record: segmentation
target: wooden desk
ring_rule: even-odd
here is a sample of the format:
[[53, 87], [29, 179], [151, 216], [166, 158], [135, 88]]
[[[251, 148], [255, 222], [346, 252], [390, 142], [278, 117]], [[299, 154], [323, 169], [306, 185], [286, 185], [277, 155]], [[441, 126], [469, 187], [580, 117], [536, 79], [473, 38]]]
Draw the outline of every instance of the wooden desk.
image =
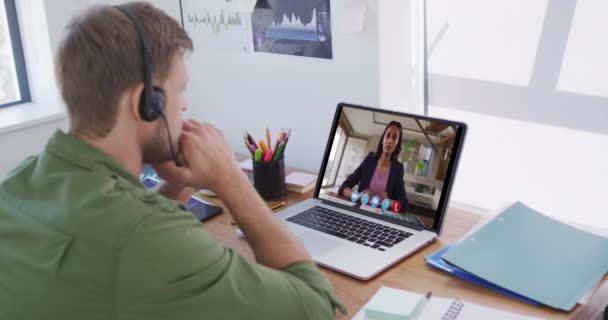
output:
[[585, 320], [594, 319], [595, 316], [608, 305], [608, 282], [604, 281], [603, 285], [598, 288], [596, 292], [591, 298], [589, 302], [585, 305], [579, 308], [573, 312], [572, 320]]
[[[582, 307], [577, 307], [571, 313], [562, 312], [545, 307], [533, 306], [499, 294], [493, 291], [478, 286], [439, 271], [432, 269], [426, 265], [423, 258], [427, 255], [456, 240], [480, 220], [481, 216], [457, 209], [449, 209], [442, 233], [438, 240], [392, 267], [371, 280], [367, 281], [360, 281], [321, 267], [321, 269], [334, 286], [336, 292], [349, 311], [346, 317], [338, 313], [337, 319], [351, 319], [375, 293], [382, 286], [386, 286], [424, 293], [430, 290], [435, 295], [443, 297], [458, 298], [486, 306], [538, 317], [552, 319], [567, 319]], [[237, 227], [230, 223], [232, 219], [227, 209], [218, 198], [207, 198], [205, 199], [223, 207], [223, 213], [205, 222], [205, 227], [220, 241], [249, 259], [254, 260], [252, 252], [246, 241], [237, 237], [235, 233]], [[289, 192], [286, 201], [289, 206], [311, 197], [313, 191], [303, 194]]]

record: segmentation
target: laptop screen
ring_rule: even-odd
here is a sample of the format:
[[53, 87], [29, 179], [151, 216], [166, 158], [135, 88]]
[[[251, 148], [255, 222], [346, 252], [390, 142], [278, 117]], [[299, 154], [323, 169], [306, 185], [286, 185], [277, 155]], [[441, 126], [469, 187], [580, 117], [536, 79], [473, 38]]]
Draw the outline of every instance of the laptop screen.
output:
[[321, 179], [317, 182], [316, 197], [340, 206], [353, 208], [356, 213], [373, 216], [379, 219], [418, 229], [440, 231], [447, 202], [455, 170], [467, 126], [456, 122], [345, 104], [340, 104], [337, 109], [320, 173]]

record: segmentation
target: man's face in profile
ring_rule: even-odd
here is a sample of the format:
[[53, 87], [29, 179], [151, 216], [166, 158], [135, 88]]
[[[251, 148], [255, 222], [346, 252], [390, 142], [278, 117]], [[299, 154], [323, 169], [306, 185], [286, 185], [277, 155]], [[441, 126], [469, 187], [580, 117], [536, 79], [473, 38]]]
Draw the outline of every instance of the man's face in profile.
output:
[[184, 61], [184, 55], [181, 53], [176, 53], [172, 59], [167, 79], [161, 87], [165, 95], [165, 103], [164, 112], [167, 122], [161, 117], [155, 121], [156, 125], [154, 131], [143, 147], [144, 162], [148, 163], [153, 162], [161, 162], [174, 159], [169, 144], [169, 135], [167, 131], [170, 131], [171, 142], [175, 151], [179, 150], [178, 140], [183, 126], [182, 113], [187, 107], [186, 101], [183, 95], [188, 82], [188, 76]]

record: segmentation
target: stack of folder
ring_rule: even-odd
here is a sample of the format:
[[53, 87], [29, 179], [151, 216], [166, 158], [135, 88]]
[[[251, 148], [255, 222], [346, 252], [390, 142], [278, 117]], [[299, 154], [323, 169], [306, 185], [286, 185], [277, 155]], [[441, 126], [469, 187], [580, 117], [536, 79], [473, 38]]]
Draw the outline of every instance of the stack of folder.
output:
[[425, 258], [427, 264], [463, 279], [529, 303], [546, 305], [561, 310], [570, 310], [592, 289], [596, 286], [608, 270], [608, 238], [586, 232], [548, 217], [518, 202], [501, 212], [492, 220], [454, 245], [446, 247]]
[[443, 254], [447, 252], [452, 246], [447, 246], [424, 258], [426, 262], [430, 266], [449, 273], [452, 275], [475, 284], [514, 298], [533, 305], [538, 305], [539, 303], [514, 292], [504, 289], [495, 285], [490, 282], [476, 276], [454, 266], [449, 264], [442, 259]]

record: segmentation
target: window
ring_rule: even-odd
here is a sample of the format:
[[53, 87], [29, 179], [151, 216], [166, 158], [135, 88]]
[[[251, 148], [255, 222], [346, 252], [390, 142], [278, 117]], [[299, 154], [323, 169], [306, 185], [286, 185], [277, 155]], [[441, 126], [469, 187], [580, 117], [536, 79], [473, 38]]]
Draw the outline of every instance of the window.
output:
[[0, 2], [0, 108], [17, 104], [31, 101], [29, 89], [27, 81], [27, 76], [24, 57], [16, 11], [15, 0], [4, 0]]

